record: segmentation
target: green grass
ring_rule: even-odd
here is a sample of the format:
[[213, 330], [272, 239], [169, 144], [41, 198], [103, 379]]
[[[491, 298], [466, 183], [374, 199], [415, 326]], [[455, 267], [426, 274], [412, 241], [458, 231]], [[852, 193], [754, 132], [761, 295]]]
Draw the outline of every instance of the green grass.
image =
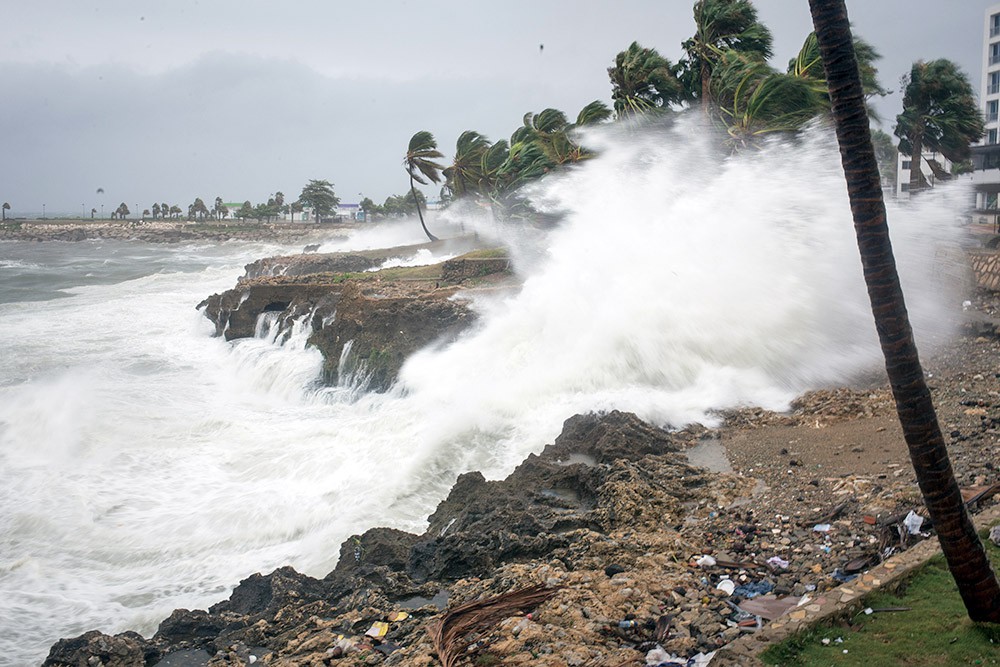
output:
[[[855, 626], [814, 627], [766, 650], [760, 657], [766, 665], [794, 666], [799, 665], [862, 665], [866, 667], [895, 666], [1000, 665], [1000, 626], [973, 623], [968, 617], [943, 557], [939, 555], [928, 562], [898, 594], [875, 592], [865, 600], [866, 606], [876, 609], [887, 607], [911, 607], [910, 611], [861, 614], [850, 621]], [[995, 570], [1000, 570], [1000, 549], [986, 541], [987, 549]], [[822, 643], [822, 639], [830, 639], [828, 646]]]
[[484, 249], [472, 251], [459, 256], [457, 259], [486, 259], [505, 258], [508, 256], [508, 252], [506, 248], [500, 248]]

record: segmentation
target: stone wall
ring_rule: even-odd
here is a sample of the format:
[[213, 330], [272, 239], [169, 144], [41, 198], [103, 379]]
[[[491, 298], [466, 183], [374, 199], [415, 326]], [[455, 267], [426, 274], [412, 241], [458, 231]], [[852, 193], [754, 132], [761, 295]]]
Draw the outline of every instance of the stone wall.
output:
[[978, 286], [994, 291], [1000, 291], [1000, 252], [987, 250], [975, 251], [969, 253], [970, 265], [972, 269]]

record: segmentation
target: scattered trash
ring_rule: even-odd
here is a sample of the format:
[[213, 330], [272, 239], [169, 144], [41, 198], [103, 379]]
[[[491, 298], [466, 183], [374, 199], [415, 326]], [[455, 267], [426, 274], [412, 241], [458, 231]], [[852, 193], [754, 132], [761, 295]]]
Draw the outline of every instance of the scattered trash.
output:
[[704, 555], [700, 557], [694, 562], [700, 567], [710, 567], [714, 566], [718, 563], [715, 558], [709, 555]]
[[639, 623], [635, 620], [630, 619], [626, 619], [618, 622], [618, 627], [624, 629], [630, 629], [638, 627]]
[[907, 515], [903, 521], [903, 523], [910, 535], [916, 535], [920, 534], [920, 529], [925, 519], [911, 510]]
[[742, 611], [759, 616], [767, 620], [773, 620], [780, 617], [798, 605], [800, 601], [799, 597], [792, 596], [781, 598], [777, 598], [770, 594], [741, 602], [738, 606]]
[[989, 538], [993, 544], [1000, 547], [1000, 525], [991, 528], [989, 534]]
[[384, 637], [387, 633], [390, 625], [386, 622], [377, 621], [373, 623], [365, 635], [366, 636], [378, 639]]
[[977, 503], [988, 499], [1000, 492], [1000, 483], [989, 485], [979, 485], [960, 490], [966, 506], [971, 506]]
[[842, 572], [839, 568], [835, 569], [831, 576], [833, 579], [841, 583], [847, 583], [857, 578], [859, 574], [849, 574]]
[[832, 528], [831, 524], [816, 524], [813, 528], [813, 532], [829, 532]]
[[759, 581], [740, 585], [733, 591], [733, 595], [746, 599], [751, 599], [755, 597], [769, 593], [774, 589], [774, 584], [769, 581]]
[[736, 584], [732, 580], [728, 578], [724, 578], [717, 583], [716, 589], [725, 593], [731, 596], [736, 588]]
[[773, 556], [766, 560], [767, 564], [775, 568], [782, 569], [787, 569], [790, 563], [786, 560], [781, 558], [778, 556]]
[[877, 517], [870, 515], [865, 515], [861, 518], [866, 524], [871, 525], [877, 525]]
[[654, 631], [655, 639], [659, 642], [665, 642], [669, 637], [669, 631], [671, 622], [673, 617], [670, 615], [661, 615], [656, 622]]
[[831, 642], [832, 641], [828, 638], [823, 638], [820, 642], [824, 645], [829, 645]]
[[397, 611], [390, 614], [387, 618], [389, 622], [398, 622], [404, 620], [409, 617], [409, 613], [402, 611]]
[[400, 648], [399, 645], [389, 642], [383, 642], [375, 646], [375, 650], [385, 655], [388, 655]]
[[872, 561], [870, 557], [859, 557], [851, 560], [844, 564], [843, 571], [846, 574], [857, 574], [868, 568]]

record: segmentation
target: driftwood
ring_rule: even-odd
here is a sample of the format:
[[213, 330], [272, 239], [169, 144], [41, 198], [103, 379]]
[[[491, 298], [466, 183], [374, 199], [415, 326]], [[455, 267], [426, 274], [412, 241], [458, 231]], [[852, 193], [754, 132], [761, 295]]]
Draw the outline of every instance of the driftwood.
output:
[[453, 667], [468, 648], [468, 644], [463, 638], [471, 632], [487, 628], [510, 616], [534, 608], [552, 598], [560, 589], [541, 585], [537, 585], [466, 603], [450, 609], [437, 620], [430, 624], [427, 629], [443, 667]]

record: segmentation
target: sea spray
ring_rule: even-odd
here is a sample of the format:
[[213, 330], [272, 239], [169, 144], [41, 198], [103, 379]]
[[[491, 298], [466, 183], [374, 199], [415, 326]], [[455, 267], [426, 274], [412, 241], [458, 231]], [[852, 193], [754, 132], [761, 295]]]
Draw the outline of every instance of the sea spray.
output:
[[[538, 232], [462, 218], [454, 226], [511, 241], [524, 287], [500, 297], [472, 296], [481, 321], [455, 344], [419, 353], [404, 367], [399, 385], [384, 395], [317, 386], [322, 361], [297, 330], [283, 344], [271, 326], [258, 338], [226, 343], [193, 307], [207, 295], [231, 287], [245, 263], [263, 251], [245, 246], [155, 248], [138, 244], [112, 245], [120, 270], [90, 283], [79, 276], [102, 271], [94, 245], [55, 244], [19, 245], [18, 262], [38, 267], [40, 300], [1, 304], [0, 415], [0, 665], [38, 663], [53, 640], [90, 629], [151, 631], [174, 607], [202, 608], [224, 597], [241, 578], [287, 564], [319, 577], [332, 568], [342, 540], [377, 524], [418, 531], [458, 474], [475, 468], [497, 478], [556, 436], [564, 420], [576, 412], [620, 407], [667, 426], [715, 419], [713, 410], [747, 403], [780, 409], [805, 388], [848, 380], [880, 363], [835, 146], [825, 129], [741, 155], [721, 158], [715, 147], [684, 122], [662, 131], [588, 137], [601, 155], [561, 177], [544, 180], [532, 194], [542, 207], [562, 213], [560, 226]], [[934, 196], [890, 212], [890, 223], [921, 344], [945, 334], [925, 325], [953, 321], [948, 307], [962, 303], [941, 289], [934, 258], [956, 232], [953, 203]], [[418, 223], [364, 228], [354, 239], [324, 243], [323, 252], [422, 242]], [[296, 248], [271, 248], [270, 254], [297, 252]]]

